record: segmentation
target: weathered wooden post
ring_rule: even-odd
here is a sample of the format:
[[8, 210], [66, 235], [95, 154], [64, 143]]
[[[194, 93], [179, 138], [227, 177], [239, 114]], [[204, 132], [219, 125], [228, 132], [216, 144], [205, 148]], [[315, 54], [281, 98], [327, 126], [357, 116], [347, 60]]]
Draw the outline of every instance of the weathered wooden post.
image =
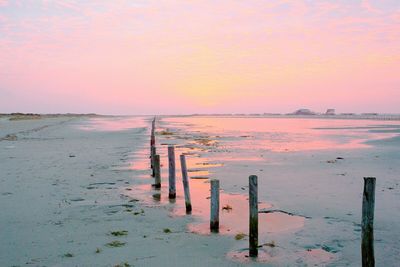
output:
[[190, 192], [188, 177], [187, 170], [185, 155], [180, 155], [181, 168], [182, 174], [182, 179], [184, 190], [185, 200], [186, 212], [189, 213], [192, 211], [192, 207], [191, 203]]
[[361, 225], [362, 231], [362, 242], [361, 246], [362, 254], [362, 267], [375, 267], [374, 250], [374, 242], [373, 227], [374, 215], [375, 195], [375, 191], [376, 177], [364, 177], [363, 203], [362, 204], [362, 221]]
[[155, 182], [154, 187], [157, 189], [161, 188], [161, 177], [160, 160], [160, 155], [155, 155], [154, 158], [154, 166]]
[[151, 148], [151, 159], [152, 173], [152, 177], [155, 177], [155, 165], [153, 164], [155, 164], [154, 160], [155, 162], [156, 148], [157, 147], [153, 146]]
[[252, 257], [257, 257], [258, 255], [258, 189], [257, 176], [252, 174], [249, 178], [249, 256]]
[[155, 117], [152, 122], [151, 134], [150, 147], [156, 146], [155, 145]]
[[211, 232], [219, 232], [219, 184], [219, 180], [215, 179], [211, 180], [211, 196], [210, 215], [210, 228]]
[[153, 162], [155, 153], [156, 154], [154, 150], [153, 152], [153, 148], [155, 151], [155, 117], [152, 122], [151, 134], [150, 145], [150, 163], [152, 171], [152, 175], [154, 178], [154, 169]]
[[169, 198], [171, 199], [175, 199], [176, 197], [176, 180], [175, 161], [175, 155], [174, 146], [168, 146], [168, 152], [169, 172]]

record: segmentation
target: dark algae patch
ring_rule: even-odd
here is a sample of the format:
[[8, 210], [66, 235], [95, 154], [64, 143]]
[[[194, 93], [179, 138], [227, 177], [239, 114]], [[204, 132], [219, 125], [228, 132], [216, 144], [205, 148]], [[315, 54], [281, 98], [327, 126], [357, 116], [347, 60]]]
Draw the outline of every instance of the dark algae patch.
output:
[[243, 233], [239, 233], [235, 235], [235, 240], [241, 240], [247, 235]]
[[117, 236], [126, 236], [128, 235], [128, 231], [124, 230], [119, 230], [121, 231], [113, 231], [112, 230], [111, 235], [119, 237]]
[[114, 267], [129, 267], [134, 266], [129, 264], [130, 263], [124, 262], [113, 266]]
[[121, 247], [125, 245], [126, 244], [125, 242], [121, 242], [121, 241], [116, 240], [111, 242], [110, 242], [105, 245], [108, 247]]

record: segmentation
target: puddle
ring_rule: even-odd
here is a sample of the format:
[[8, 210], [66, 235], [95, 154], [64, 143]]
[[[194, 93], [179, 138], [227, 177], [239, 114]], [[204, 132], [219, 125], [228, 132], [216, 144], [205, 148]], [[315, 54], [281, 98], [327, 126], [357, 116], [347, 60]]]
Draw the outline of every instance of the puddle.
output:
[[[243, 233], [248, 234], [248, 217], [249, 211], [248, 196], [240, 194], [230, 194], [220, 190], [220, 234], [233, 235]], [[190, 182], [190, 188], [192, 207], [192, 211], [190, 215], [195, 217], [197, 222], [188, 224], [187, 228], [191, 232], [204, 235], [210, 235], [209, 223], [210, 211], [210, 184], [209, 180], [192, 180]], [[134, 187], [126, 194], [137, 197], [142, 191], [142, 200], [145, 204], [152, 205], [165, 205], [175, 203], [169, 209], [171, 216], [185, 216], [187, 215], [184, 203], [182, 182], [178, 180], [176, 185], [177, 193], [177, 198], [174, 202], [168, 199], [168, 185], [164, 184], [159, 191], [148, 184]], [[306, 219], [304, 217], [288, 215], [280, 212], [272, 213], [259, 213], [259, 234], [260, 238], [264, 235], [271, 233], [294, 231], [303, 227]], [[259, 205], [259, 210], [271, 209], [273, 207], [270, 203], [261, 203]]]
[[[228, 201], [221, 196], [222, 198], [222, 203], [235, 203], [232, 207], [236, 210], [226, 211], [224, 210], [220, 211], [220, 229], [219, 233], [234, 235], [243, 233], [248, 234], [248, 200], [241, 197], [236, 196]], [[259, 237], [261, 238], [269, 233], [274, 233], [292, 231], [302, 228], [305, 222], [305, 218], [298, 216], [292, 216], [277, 212], [275, 213], [265, 214], [259, 213]], [[188, 225], [188, 229], [192, 232], [205, 235], [210, 234], [209, 225], [208, 221], [203, 223], [191, 224]], [[269, 206], [267, 203], [262, 203], [258, 205], [263, 208]], [[201, 219], [206, 220], [208, 216], [205, 216]], [[246, 205], [242, 205], [243, 201]]]
[[[195, 222], [188, 224], [187, 228], [191, 232], [206, 235], [210, 234], [209, 226], [210, 208], [210, 185], [209, 178], [212, 178], [213, 169], [223, 166], [222, 162], [237, 161], [255, 161], [262, 160], [262, 157], [230, 155], [219, 155], [218, 158], [223, 160], [213, 161], [206, 157], [209, 153], [202, 152], [201, 146], [208, 146], [218, 144], [210, 137], [196, 137], [194, 141], [190, 141], [188, 146], [185, 140], [175, 146], [176, 170], [177, 175], [176, 182], [176, 189], [177, 197], [175, 201], [168, 198], [168, 168], [167, 149], [166, 145], [157, 146], [157, 151], [160, 155], [162, 170], [161, 168], [162, 184], [161, 189], [155, 189], [151, 185], [154, 181], [152, 177], [145, 178], [146, 184], [135, 186], [126, 187], [123, 193], [133, 197], [141, 196], [143, 203], [149, 205], [167, 205], [171, 216], [186, 216], [179, 158], [179, 154], [185, 154], [188, 170], [192, 208], [191, 216], [195, 217]], [[248, 196], [243, 194], [231, 194], [220, 190], [220, 234], [229, 235], [244, 234], [248, 234], [248, 217], [249, 211]], [[272, 213], [259, 213], [259, 234], [260, 238], [267, 233], [275, 233], [291, 231], [295, 231], [303, 227], [306, 219], [300, 216], [293, 216], [278, 212]], [[144, 149], [134, 155], [129, 168], [142, 172], [146, 171], [150, 174], [148, 153], [148, 149]], [[272, 209], [272, 205], [268, 203], [259, 203], [259, 210], [265, 210]], [[156, 138], [157, 144], [165, 144], [165, 137], [170, 137], [170, 135], [166, 135]], [[174, 136], [180, 134], [179, 131], [174, 131]], [[198, 147], [194, 143], [200, 144]], [[221, 189], [224, 187], [222, 182]]]

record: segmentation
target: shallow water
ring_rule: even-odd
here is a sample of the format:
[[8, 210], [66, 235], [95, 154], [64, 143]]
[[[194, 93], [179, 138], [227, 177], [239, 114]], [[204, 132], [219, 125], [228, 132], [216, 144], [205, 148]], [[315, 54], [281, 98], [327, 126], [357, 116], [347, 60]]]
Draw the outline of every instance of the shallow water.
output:
[[[221, 179], [220, 234], [228, 235], [247, 234], [248, 220], [247, 176], [256, 173], [259, 177], [259, 189], [260, 209], [283, 209], [301, 216], [292, 216], [279, 212], [267, 214], [260, 213], [260, 242], [265, 242], [273, 236], [279, 242], [284, 243], [283, 247], [264, 247], [258, 261], [279, 262], [282, 255], [290, 254], [293, 259], [301, 258], [302, 262], [314, 265], [325, 264], [339, 259], [345, 264], [357, 262], [358, 244], [354, 244], [359, 233], [358, 225], [359, 221], [359, 183], [347, 175], [351, 173], [363, 178], [358, 171], [373, 172], [377, 161], [381, 159], [376, 154], [366, 163], [361, 163], [356, 159], [365, 157], [364, 151], [374, 151], [374, 140], [383, 140], [397, 136], [400, 128], [399, 121], [274, 118], [211, 117], [168, 117], [158, 119], [156, 133], [157, 153], [161, 156], [162, 187], [160, 191], [153, 189], [151, 185], [149, 151], [146, 144], [144, 149], [132, 155], [129, 164], [124, 168], [136, 172], [134, 179], [140, 179], [143, 186], [130, 186], [123, 192], [131, 197], [140, 199], [147, 205], [167, 206], [172, 216], [190, 216], [195, 220], [187, 225], [188, 231], [200, 234], [209, 234], [209, 179]], [[174, 202], [168, 199], [167, 145], [175, 145], [177, 177], [177, 198]], [[187, 215], [185, 211], [179, 160], [179, 154], [186, 154], [191, 189], [193, 212]], [[244, 247], [226, 253], [228, 258], [242, 262], [247, 262], [246, 242], [242, 242]], [[290, 235], [297, 241], [287, 243], [280, 238]], [[383, 177], [392, 183], [390, 173]], [[348, 254], [342, 259], [340, 253]], [[355, 229], [348, 232], [343, 229]], [[222, 209], [228, 206], [233, 209]], [[304, 218], [312, 214], [310, 219]]]
[[[182, 132], [192, 132], [205, 135], [209, 137], [209, 146], [212, 146], [219, 141], [229, 146], [229, 149], [264, 149], [277, 152], [302, 151], [312, 150], [335, 149], [349, 149], [369, 147], [366, 141], [393, 137], [397, 134], [390, 131], [400, 128], [400, 122], [396, 121], [362, 120], [325, 119], [283, 118], [259, 117], [261, 118], [247, 117], [174, 117], [170, 118], [163, 118], [162, 120]], [[379, 130], [386, 130], [385, 132], [377, 131]]]

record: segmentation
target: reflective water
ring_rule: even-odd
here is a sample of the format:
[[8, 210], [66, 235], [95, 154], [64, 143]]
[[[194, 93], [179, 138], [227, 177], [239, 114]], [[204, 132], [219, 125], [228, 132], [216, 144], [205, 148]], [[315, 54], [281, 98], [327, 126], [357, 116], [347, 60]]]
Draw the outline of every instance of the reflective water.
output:
[[277, 152], [302, 151], [308, 150], [337, 149], [345, 149], [364, 148], [369, 146], [364, 142], [369, 140], [380, 139], [396, 136], [387, 130], [396, 129], [400, 126], [400, 122], [396, 121], [362, 120], [324, 119], [284, 118], [259, 117], [261, 118], [248, 117], [171, 117], [162, 119], [179, 130], [177, 131], [196, 133], [199, 135], [206, 135], [207, 139], [196, 138], [211, 147], [218, 143], [229, 146], [229, 150], [238, 149], [264, 149]]
[[[400, 128], [400, 121], [318, 119], [217, 117], [166, 117], [157, 120], [156, 138], [157, 152], [161, 157], [162, 189], [156, 190], [151, 185], [154, 181], [150, 174], [149, 144], [141, 144], [142, 148], [131, 155], [131, 161], [123, 169], [133, 171], [133, 180], [140, 180], [143, 185], [124, 188], [124, 194], [134, 198], [140, 198], [146, 205], [167, 206], [171, 216], [192, 216], [195, 220], [187, 225], [188, 231], [200, 234], [210, 234], [209, 226], [210, 208], [210, 178], [218, 178], [222, 180], [220, 196], [220, 234], [231, 235], [243, 234], [246, 241], [248, 230], [248, 206], [247, 187], [241, 187], [243, 194], [234, 194], [223, 190], [225, 184], [233, 183], [229, 177], [214, 177], [217, 170], [222, 167], [228, 168], [239, 163], [243, 165], [263, 161], [268, 153], [284, 153], [321, 150], [364, 149], [372, 146], [368, 141], [396, 136]], [[302, 216], [292, 216], [280, 212], [259, 214], [259, 224], [260, 240], [270, 233], [291, 233], [303, 229], [309, 219]], [[133, 127], [150, 127], [150, 118], [127, 118], [123, 120], [94, 121], [88, 130], [124, 130]], [[168, 176], [167, 145], [175, 145], [177, 177], [177, 199], [173, 201], [168, 199]], [[179, 157], [180, 153], [186, 155], [193, 210], [191, 214], [187, 214], [185, 209]], [[318, 248], [295, 252], [312, 266], [330, 262], [335, 258], [333, 254]], [[280, 249], [273, 248], [270, 244], [260, 250], [260, 256], [257, 261], [273, 263], [284, 251], [277, 253]], [[247, 250], [229, 252], [227, 257], [243, 262], [249, 262]], [[277, 209], [270, 203], [260, 202], [260, 209]]]

